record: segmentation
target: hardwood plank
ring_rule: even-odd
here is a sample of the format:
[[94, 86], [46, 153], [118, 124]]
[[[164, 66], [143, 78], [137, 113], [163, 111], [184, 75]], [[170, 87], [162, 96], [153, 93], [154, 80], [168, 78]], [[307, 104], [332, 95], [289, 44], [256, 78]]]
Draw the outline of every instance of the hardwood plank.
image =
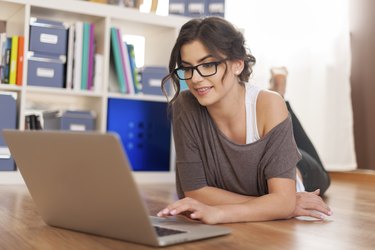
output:
[[[375, 235], [373, 231], [375, 227], [375, 175], [359, 171], [355, 173], [331, 173], [332, 183], [324, 198], [333, 210], [333, 216], [323, 221], [301, 221], [296, 219], [251, 223], [239, 223], [227, 224], [233, 231], [231, 235], [168, 247], [168, 249], [289, 249], [374, 249], [375, 243]], [[21, 185], [0, 185], [0, 249], [135, 249], [154, 249], [149, 247], [92, 235], [47, 226], [42, 220], [25, 186]], [[167, 204], [177, 199], [174, 186], [170, 184], [141, 185], [141, 191], [151, 214], [155, 214]]]

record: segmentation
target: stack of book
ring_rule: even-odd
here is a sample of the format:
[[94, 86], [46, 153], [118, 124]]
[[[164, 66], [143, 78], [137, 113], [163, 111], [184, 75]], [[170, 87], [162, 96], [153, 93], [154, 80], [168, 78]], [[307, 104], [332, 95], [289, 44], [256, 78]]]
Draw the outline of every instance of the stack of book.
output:
[[69, 27], [69, 32], [67, 65], [66, 82], [66, 89], [100, 91], [102, 85], [103, 77], [102, 73], [103, 59], [102, 55], [95, 53], [95, 38], [94, 34], [95, 28], [95, 24], [78, 21]]
[[15, 35], [8, 37], [6, 33], [0, 33], [0, 77], [1, 83], [15, 85], [22, 85], [23, 77], [23, 71], [24, 49], [24, 37]]
[[131, 94], [135, 94], [140, 92], [141, 87], [139, 82], [137, 69], [135, 65], [135, 58], [134, 49], [133, 45], [128, 44], [122, 39], [123, 35], [120, 29], [113, 27], [111, 29], [111, 52], [112, 50], [111, 58], [113, 62], [115, 69], [119, 86], [119, 91], [122, 93]]

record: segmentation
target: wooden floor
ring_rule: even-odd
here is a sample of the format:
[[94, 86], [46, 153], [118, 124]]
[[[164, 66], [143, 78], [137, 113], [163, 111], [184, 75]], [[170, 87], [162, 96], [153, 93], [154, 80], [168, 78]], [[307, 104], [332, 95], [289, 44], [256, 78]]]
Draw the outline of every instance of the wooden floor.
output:
[[[375, 174], [371, 172], [365, 173], [358, 172], [354, 173], [331, 173], [332, 184], [325, 198], [335, 214], [328, 219], [320, 222], [302, 221], [295, 219], [266, 222], [226, 224], [233, 230], [231, 235], [168, 247], [166, 249], [296, 249], [375, 249]], [[15, 249], [19, 250], [26, 249], [149, 249], [149, 247], [101, 237], [50, 227], [44, 224], [25, 186], [17, 185], [0, 185], [0, 249]], [[158, 185], [145, 185], [141, 186], [142, 193], [145, 198], [151, 214], [155, 214], [166, 204], [176, 199], [173, 185], [162, 184]]]

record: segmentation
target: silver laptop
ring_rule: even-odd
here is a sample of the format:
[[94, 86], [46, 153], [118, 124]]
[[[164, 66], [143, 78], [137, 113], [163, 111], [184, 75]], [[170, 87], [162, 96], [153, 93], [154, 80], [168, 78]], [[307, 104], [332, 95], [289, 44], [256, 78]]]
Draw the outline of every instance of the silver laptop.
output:
[[137, 243], [155, 246], [163, 246], [206, 238], [229, 234], [231, 230], [224, 227], [207, 225], [186, 219], [180, 216], [167, 218], [150, 217], [133, 178], [129, 162], [124, 152], [120, 141], [117, 135], [85, 132], [33, 131], [4, 130], [3, 134], [11, 153], [14, 158], [32, 197], [44, 221], [49, 225]]

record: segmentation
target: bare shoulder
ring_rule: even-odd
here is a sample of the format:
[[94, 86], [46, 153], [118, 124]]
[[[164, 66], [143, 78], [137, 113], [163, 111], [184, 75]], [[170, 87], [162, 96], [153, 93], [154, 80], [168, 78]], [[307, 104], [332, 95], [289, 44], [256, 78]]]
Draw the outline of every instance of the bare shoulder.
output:
[[265, 135], [276, 126], [286, 119], [288, 115], [288, 111], [284, 100], [278, 93], [271, 91], [267, 90], [263, 90], [258, 94], [257, 105], [257, 119], [258, 131], [261, 137]]

